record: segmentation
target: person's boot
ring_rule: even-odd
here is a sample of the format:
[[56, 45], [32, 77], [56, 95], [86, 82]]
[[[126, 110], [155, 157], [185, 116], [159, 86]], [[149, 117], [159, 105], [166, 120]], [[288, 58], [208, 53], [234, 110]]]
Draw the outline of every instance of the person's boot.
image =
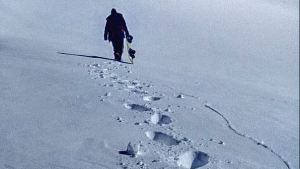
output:
[[121, 61], [121, 54], [117, 52], [114, 53], [115, 59], [117, 61]]

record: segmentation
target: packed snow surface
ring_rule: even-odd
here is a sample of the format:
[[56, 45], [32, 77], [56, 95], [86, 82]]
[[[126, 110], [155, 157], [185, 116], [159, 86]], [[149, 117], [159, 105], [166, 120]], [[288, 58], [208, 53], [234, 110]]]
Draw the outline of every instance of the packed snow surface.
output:
[[[113, 169], [120, 168], [137, 169], [141, 168], [154, 169], [162, 168], [259, 169], [299, 169], [299, 71], [299, 0], [200, 0], [133, 0], [129, 1], [113, 0], [58, 0], [54, 1], [36, 0], [0, 0], [0, 169]], [[105, 20], [114, 6], [125, 17], [130, 32], [134, 37], [132, 46], [137, 52], [134, 64], [130, 64], [125, 51], [122, 62], [114, 62], [112, 54], [111, 44], [103, 40]]]

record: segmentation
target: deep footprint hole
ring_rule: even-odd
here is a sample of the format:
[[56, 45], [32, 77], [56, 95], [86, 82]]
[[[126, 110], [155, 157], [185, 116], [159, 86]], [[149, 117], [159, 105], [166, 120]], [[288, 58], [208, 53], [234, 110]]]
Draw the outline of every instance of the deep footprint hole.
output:
[[172, 121], [170, 117], [166, 115], [162, 115], [160, 120], [158, 124], [168, 124], [172, 123]]
[[151, 121], [154, 125], [155, 124], [163, 125], [172, 123], [172, 121], [170, 117], [166, 115], [161, 115], [157, 113], [156, 113], [151, 116]]
[[148, 131], [145, 133], [148, 138], [152, 140], [168, 146], [178, 145], [180, 142], [180, 141], [174, 138], [174, 137], [161, 132], [154, 132]]
[[156, 101], [161, 100], [161, 97], [151, 96], [144, 96], [143, 99], [145, 101]]
[[146, 107], [148, 106], [136, 104], [124, 104], [124, 106], [128, 109], [137, 111], [142, 112], [146, 111], [150, 111], [153, 109]]

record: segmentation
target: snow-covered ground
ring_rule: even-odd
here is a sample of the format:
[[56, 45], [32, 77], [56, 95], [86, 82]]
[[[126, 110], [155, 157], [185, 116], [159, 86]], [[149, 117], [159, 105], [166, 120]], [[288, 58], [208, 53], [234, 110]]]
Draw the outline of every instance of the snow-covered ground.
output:
[[[201, 0], [134, 0], [130, 1], [112, 0], [59, 0], [55, 1], [35, 0], [0, 0], [0, 169], [84, 169], [147, 168], [152, 169], [169, 168], [242, 169], [299, 169], [299, 163], [299, 38], [299, 2], [295, 0], [238, 0]], [[130, 32], [134, 37], [134, 47], [137, 51], [137, 58], [134, 65], [112, 61], [111, 45], [103, 40], [105, 19], [109, 14], [112, 7], [124, 14]], [[122, 60], [128, 61], [126, 53]]]

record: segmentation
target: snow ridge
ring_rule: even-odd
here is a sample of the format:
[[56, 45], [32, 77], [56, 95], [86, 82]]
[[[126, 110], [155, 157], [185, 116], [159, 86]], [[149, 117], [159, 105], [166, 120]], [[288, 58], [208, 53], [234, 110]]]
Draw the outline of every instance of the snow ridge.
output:
[[225, 121], [228, 128], [236, 134], [242, 137], [246, 138], [250, 140], [259, 146], [260, 146], [268, 150], [273, 154], [279, 158], [285, 165], [288, 169], [292, 169], [291, 168], [289, 164], [281, 155], [276, 152], [269, 146], [263, 143], [252, 137], [238, 131], [237, 129], [233, 128], [230, 122], [222, 113], [218, 111], [210, 105], [209, 104], [205, 104], [205, 107], [211, 110], [217, 114]]

